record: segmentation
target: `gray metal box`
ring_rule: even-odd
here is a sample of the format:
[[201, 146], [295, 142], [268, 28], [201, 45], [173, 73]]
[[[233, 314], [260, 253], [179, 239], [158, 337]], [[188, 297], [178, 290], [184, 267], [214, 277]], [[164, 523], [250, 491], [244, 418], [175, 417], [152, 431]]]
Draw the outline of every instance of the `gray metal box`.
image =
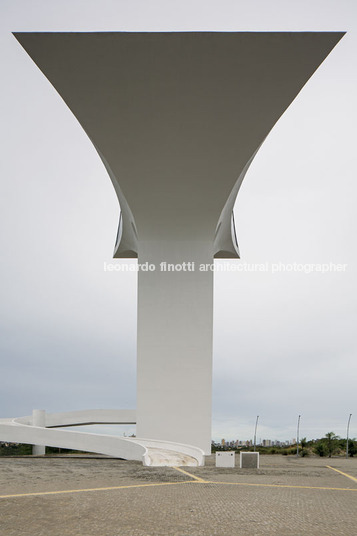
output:
[[240, 468], [259, 468], [259, 453], [257, 452], [240, 452]]

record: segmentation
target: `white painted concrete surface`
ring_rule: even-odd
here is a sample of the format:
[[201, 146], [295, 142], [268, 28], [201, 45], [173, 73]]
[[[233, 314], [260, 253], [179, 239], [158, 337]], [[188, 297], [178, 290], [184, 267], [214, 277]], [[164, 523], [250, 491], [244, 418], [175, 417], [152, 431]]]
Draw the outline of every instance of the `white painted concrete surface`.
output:
[[[0, 419], [0, 440], [5, 442], [24, 443], [39, 446], [49, 446], [102, 454], [125, 459], [141, 461], [145, 465], [155, 466], [160, 465], [172, 466], [183, 465], [204, 465], [204, 452], [195, 446], [178, 444], [166, 441], [159, 441], [135, 438], [124, 438], [113, 436], [57, 429], [68, 425], [68, 423], [85, 424], [96, 422], [96, 424], [106, 424], [116, 416], [122, 421], [127, 411], [128, 417], [132, 419], [132, 410], [95, 410], [77, 411], [58, 414], [52, 414], [48, 422], [52, 423], [52, 428], [44, 428], [45, 417], [49, 415], [42, 411], [33, 413], [34, 422], [39, 422], [41, 426], [32, 425], [32, 417], [21, 417], [13, 419]], [[103, 416], [103, 421], [99, 422], [99, 414]], [[53, 422], [57, 423], [55, 428]]]
[[216, 467], [235, 467], [235, 452], [216, 452], [216, 456], [215, 459], [216, 463]]
[[[115, 250], [116, 258], [138, 257], [140, 264], [152, 263], [157, 267], [155, 272], [139, 272], [138, 293], [138, 362], [137, 435], [195, 445], [209, 455], [211, 446], [211, 421], [213, 274], [199, 270], [198, 264], [212, 264], [214, 258], [238, 258], [238, 249], [232, 217], [233, 205], [240, 186], [251, 161], [271, 129], [343, 34], [335, 32], [256, 32], [100, 33], [75, 33], [18, 33], [14, 35], [71, 109], [95, 146], [113, 183], [121, 208], [121, 219]], [[197, 264], [194, 272], [161, 272], [158, 266], [163, 261], [179, 264], [193, 261]]]
[[[34, 409], [32, 415], [32, 425], [38, 427], [45, 427], [46, 425], [46, 417], [45, 410], [42, 410]], [[35, 455], [45, 455], [46, 450], [46, 446], [44, 445], [33, 445], [32, 450], [32, 454]]]

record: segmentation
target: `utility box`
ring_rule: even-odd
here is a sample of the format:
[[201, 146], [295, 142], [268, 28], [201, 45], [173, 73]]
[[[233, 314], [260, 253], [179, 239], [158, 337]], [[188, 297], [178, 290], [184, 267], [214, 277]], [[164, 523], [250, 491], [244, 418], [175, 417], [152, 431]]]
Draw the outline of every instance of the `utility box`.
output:
[[216, 467], [235, 467], [235, 452], [227, 451], [229, 452], [216, 452]]
[[253, 468], [258, 469], [259, 467], [259, 453], [257, 452], [240, 452], [240, 468]]

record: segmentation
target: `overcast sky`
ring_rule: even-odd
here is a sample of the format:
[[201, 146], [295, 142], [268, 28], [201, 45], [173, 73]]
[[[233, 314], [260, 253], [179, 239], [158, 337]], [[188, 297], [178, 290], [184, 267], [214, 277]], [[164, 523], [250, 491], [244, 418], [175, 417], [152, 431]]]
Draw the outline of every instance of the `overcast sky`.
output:
[[[252, 439], [255, 419], [260, 414], [258, 438], [289, 439], [296, 437], [296, 420], [301, 413], [301, 436], [319, 437], [330, 431], [345, 437], [348, 414], [352, 413], [350, 436], [357, 437], [357, 347], [356, 182], [357, 5], [354, 0], [189, 1], [55, 0], [0, 0], [1, 121], [0, 126], [1, 148], [0, 244], [1, 258], [0, 417], [27, 415], [36, 407], [50, 412], [92, 408], [134, 408], [136, 392], [136, 273], [105, 272], [102, 265], [111, 261], [120, 209], [109, 178], [89, 139], [59, 96], [10, 32], [15, 31], [348, 31], [282, 117], [260, 149], [243, 183], [235, 208], [235, 218], [242, 259], [234, 263], [267, 263], [267, 272], [216, 273], [215, 282], [213, 408], [213, 439]], [[334, 273], [272, 272], [273, 263], [344, 264], [346, 270]]]

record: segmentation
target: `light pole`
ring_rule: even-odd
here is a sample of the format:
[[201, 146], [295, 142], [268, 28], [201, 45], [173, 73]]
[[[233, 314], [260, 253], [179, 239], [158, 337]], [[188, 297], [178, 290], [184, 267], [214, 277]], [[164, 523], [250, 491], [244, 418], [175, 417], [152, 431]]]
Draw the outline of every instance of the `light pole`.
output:
[[256, 420], [255, 426], [254, 439], [254, 453], [256, 450], [256, 441], [257, 427], [258, 423], [259, 415], [257, 415]]
[[349, 434], [349, 430], [350, 422], [352, 414], [349, 414], [348, 422], [347, 427], [347, 435], [346, 452], [346, 459], [348, 459], [348, 448]]
[[297, 430], [297, 452], [296, 456], [298, 457], [299, 455], [299, 437], [300, 427], [300, 423], [301, 415], [298, 415]]

